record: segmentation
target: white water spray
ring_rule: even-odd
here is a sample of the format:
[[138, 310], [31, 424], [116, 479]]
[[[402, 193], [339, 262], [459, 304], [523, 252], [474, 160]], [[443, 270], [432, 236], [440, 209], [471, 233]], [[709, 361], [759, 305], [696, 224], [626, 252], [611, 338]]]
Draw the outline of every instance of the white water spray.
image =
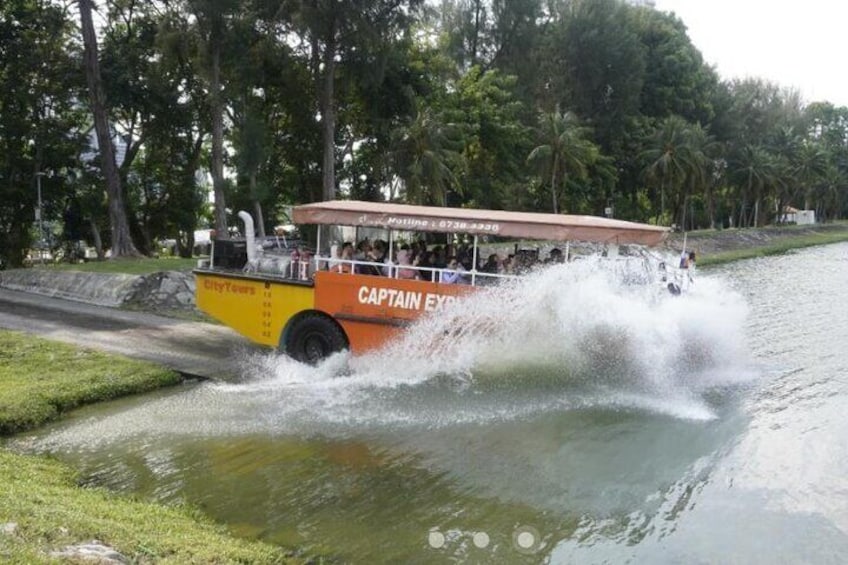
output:
[[[689, 294], [675, 298], [662, 291], [659, 284], [622, 284], [621, 269], [599, 257], [551, 267], [496, 287], [485, 288], [420, 321], [379, 350], [357, 357], [338, 355], [313, 368], [276, 355], [253, 358], [246, 366], [247, 382], [236, 387], [271, 390], [283, 387], [298, 398], [349, 417], [376, 397], [402, 394], [427, 396], [435, 390], [448, 391], [453, 398], [443, 404], [464, 413], [454, 415], [459, 422], [467, 417], [466, 411], [477, 412], [475, 418], [520, 416], [537, 411], [599, 406], [641, 409], [685, 418], [708, 419], [714, 415], [701, 396], [705, 390], [733, 381], [747, 361], [743, 328], [746, 304], [721, 279], [701, 278]], [[416, 419], [413, 413], [394, 414], [384, 410], [381, 414], [361, 415], [364, 419]]]

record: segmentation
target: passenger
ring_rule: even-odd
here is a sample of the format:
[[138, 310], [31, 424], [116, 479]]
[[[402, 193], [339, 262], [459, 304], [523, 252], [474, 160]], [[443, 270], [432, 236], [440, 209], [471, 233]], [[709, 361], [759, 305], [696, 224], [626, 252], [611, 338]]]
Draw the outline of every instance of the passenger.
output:
[[386, 265], [387, 261], [387, 243], [382, 240], [376, 240], [373, 245], [372, 252], [369, 257], [369, 261], [386, 266], [372, 266], [374, 272], [372, 274], [387, 276], [390, 274], [391, 265]]
[[307, 249], [305, 249], [300, 252], [300, 256], [298, 272], [298, 278], [301, 280], [307, 280], [315, 274], [312, 270], [313, 266], [312, 260], [313, 258], [312, 253]]
[[355, 255], [356, 260], [360, 260], [364, 261], [366, 256], [371, 249], [371, 244], [367, 237], [357, 244], [356, 249]]
[[515, 259], [513, 254], [509, 254], [503, 261], [501, 268], [501, 274], [511, 275], [515, 275]]
[[352, 242], [345, 242], [342, 247], [339, 253], [339, 259], [346, 262], [341, 262], [336, 265], [334, 269], [336, 272], [343, 273], [351, 273], [353, 265], [346, 261], [352, 261], [354, 257], [354, 248]]
[[290, 278], [297, 278], [299, 265], [301, 258], [299, 247], [295, 246], [290, 254], [289, 273]]
[[456, 256], [452, 256], [448, 259], [447, 270], [441, 272], [440, 281], [441, 283], [450, 284], [468, 284], [468, 283], [463, 274], [467, 272], [465, 269], [457, 260]]
[[[376, 257], [374, 249], [377, 243], [372, 244], [365, 239], [360, 245], [362, 254], [357, 254], [356, 260], [365, 263], [374, 263]], [[356, 271], [358, 274], [371, 275], [380, 275], [382, 274], [379, 267], [369, 264], [360, 264], [356, 266]]]
[[696, 254], [694, 250], [689, 252], [688, 259], [689, 277], [692, 281], [695, 274], [696, 260]]
[[500, 265], [501, 261], [498, 255], [493, 253], [489, 255], [486, 262], [481, 266], [480, 271], [486, 273], [497, 274], [500, 269]]
[[[370, 241], [366, 238], [359, 242], [356, 248], [356, 252], [353, 257], [357, 261], [365, 262], [369, 261], [369, 254], [371, 253], [372, 247]], [[372, 274], [371, 271], [370, 266], [366, 265], [356, 265], [355, 268], [357, 274]]]
[[437, 282], [435, 267], [435, 254], [426, 250], [417, 258], [417, 264], [423, 267], [420, 271], [420, 279], [433, 282]]
[[403, 267], [408, 267], [412, 265], [411, 259], [411, 253], [408, 245], [403, 245], [398, 253], [398, 263], [399, 267], [397, 273], [397, 278], [410, 280], [419, 278], [417, 270]]
[[433, 266], [439, 269], [447, 268], [447, 256], [444, 250], [441, 246], [436, 246], [433, 250], [433, 260], [432, 262]]

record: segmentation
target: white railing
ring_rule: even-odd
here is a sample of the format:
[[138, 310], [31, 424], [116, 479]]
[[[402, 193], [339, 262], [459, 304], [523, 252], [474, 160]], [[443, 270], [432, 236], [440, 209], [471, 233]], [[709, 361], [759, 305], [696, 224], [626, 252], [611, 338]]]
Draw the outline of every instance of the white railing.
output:
[[[517, 275], [502, 273], [490, 273], [477, 270], [465, 270], [415, 265], [407, 265], [350, 259], [331, 258], [315, 255], [314, 260], [316, 270], [325, 270], [347, 274], [372, 274], [363, 271], [357, 267], [363, 267], [377, 269], [382, 276], [395, 279], [401, 279], [399, 273], [403, 270], [412, 270], [419, 274], [419, 280], [430, 281], [440, 283], [446, 273], [451, 275], [458, 274], [465, 280], [453, 284], [467, 284], [476, 287], [478, 278], [487, 279], [494, 279], [513, 278]], [[432, 274], [433, 278], [426, 276]]]

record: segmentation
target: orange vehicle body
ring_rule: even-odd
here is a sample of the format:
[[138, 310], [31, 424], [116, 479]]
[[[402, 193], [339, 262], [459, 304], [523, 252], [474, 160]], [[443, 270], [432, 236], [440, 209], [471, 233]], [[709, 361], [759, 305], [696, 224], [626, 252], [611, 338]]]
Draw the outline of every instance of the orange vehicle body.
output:
[[195, 272], [197, 279], [197, 304], [200, 309], [255, 342], [285, 351], [287, 338], [303, 313], [318, 314], [334, 321], [344, 332], [346, 348], [356, 355], [384, 344], [421, 316], [438, 310], [475, 288], [467, 285], [435, 283], [429, 281], [397, 279], [383, 276], [317, 271], [310, 280], [303, 281], [246, 273], [225, 273], [199, 268]]
[[350, 350], [356, 354], [378, 347], [397, 335], [399, 331], [424, 314], [431, 313], [452, 302], [456, 297], [474, 289], [466, 285], [434, 283], [427, 281], [397, 279], [379, 276], [325, 272], [318, 272], [315, 276], [315, 308], [333, 317], [343, 328], [348, 338]]

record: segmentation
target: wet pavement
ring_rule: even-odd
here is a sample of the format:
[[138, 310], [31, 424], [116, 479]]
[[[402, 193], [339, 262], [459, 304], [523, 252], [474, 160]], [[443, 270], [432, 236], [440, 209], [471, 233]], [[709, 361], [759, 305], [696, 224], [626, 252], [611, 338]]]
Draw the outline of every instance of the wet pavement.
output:
[[158, 363], [191, 376], [221, 380], [229, 380], [237, 375], [238, 353], [258, 349], [245, 339], [226, 327], [210, 323], [180, 320], [142, 312], [124, 310], [53, 298], [22, 292], [0, 289], [0, 328], [21, 331], [68, 343]]

